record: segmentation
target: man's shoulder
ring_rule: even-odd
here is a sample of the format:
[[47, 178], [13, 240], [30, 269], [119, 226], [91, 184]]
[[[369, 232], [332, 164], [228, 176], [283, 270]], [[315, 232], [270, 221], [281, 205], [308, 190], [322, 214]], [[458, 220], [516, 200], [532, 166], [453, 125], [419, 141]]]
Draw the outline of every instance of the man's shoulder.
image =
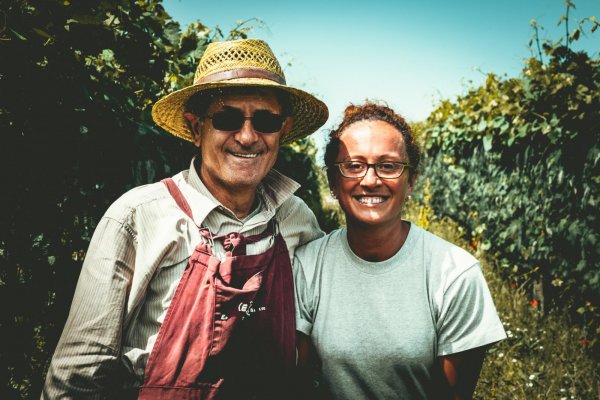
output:
[[131, 189], [122, 195], [116, 200], [111, 205], [105, 213], [105, 217], [111, 218], [116, 220], [123, 221], [131, 214], [142, 211], [146, 208], [153, 206], [155, 206], [157, 201], [163, 201], [169, 198], [168, 192], [165, 186], [162, 182], [157, 182], [143, 185]]
[[298, 214], [315, 215], [312, 211], [308, 206], [302, 199], [295, 195], [291, 195], [291, 196], [282, 202], [276, 209], [276, 214], [278, 219], [281, 220], [288, 218], [293, 214]]

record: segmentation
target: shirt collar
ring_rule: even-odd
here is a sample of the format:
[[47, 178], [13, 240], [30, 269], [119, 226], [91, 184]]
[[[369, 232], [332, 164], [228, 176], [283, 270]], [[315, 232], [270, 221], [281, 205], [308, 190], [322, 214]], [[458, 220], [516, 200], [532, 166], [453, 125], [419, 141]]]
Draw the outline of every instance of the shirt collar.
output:
[[[181, 189], [189, 203], [193, 213], [196, 225], [200, 226], [210, 212], [219, 207], [226, 209], [212, 194], [204, 184], [200, 178], [194, 165], [194, 159], [192, 159], [187, 177], [184, 174], [184, 181]], [[284, 202], [291, 197], [300, 186], [298, 183], [275, 170], [273, 168], [265, 177], [258, 187], [257, 192], [265, 209], [260, 212], [266, 212], [269, 219], [274, 216], [277, 208]]]

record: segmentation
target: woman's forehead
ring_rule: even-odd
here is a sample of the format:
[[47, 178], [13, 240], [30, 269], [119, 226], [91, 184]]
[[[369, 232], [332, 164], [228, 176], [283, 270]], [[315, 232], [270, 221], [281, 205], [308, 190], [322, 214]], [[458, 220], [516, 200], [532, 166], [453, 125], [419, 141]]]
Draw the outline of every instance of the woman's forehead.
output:
[[340, 145], [338, 154], [341, 156], [376, 155], [393, 155], [402, 156], [406, 155], [406, 150], [403, 135], [392, 125], [384, 121], [377, 120], [373, 121], [369, 120], [364, 120], [352, 124], [345, 129], [339, 137]]

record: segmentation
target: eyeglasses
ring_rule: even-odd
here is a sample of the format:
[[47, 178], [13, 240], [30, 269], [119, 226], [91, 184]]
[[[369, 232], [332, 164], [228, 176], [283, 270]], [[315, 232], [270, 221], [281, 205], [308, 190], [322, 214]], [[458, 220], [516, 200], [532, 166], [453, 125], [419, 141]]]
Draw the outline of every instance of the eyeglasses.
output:
[[280, 131], [286, 118], [282, 115], [274, 114], [269, 111], [263, 110], [258, 110], [250, 117], [246, 117], [240, 109], [232, 108], [227, 108], [212, 115], [206, 117], [212, 120], [212, 124], [215, 129], [223, 131], [231, 132], [240, 130], [246, 120], [250, 120], [255, 131], [261, 133], [274, 133]]
[[344, 161], [335, 163], [339, 168], [342, 175], [347, 178], [362, 178], [366, 175], [369, 168], [374, 168], [376, 174], [379, 178], [386, 179], [396, 179], [400, 177], [405, 169], [406, 168], [412, 168], [412, 166], [406, 163], [398, 162], [381, 162], [372, 164], [360, 161]]

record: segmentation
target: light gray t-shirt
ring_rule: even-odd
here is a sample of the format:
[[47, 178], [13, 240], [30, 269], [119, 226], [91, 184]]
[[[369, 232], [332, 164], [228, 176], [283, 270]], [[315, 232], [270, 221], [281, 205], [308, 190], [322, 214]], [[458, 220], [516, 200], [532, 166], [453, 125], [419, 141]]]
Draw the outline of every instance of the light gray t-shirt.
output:
[[382, 262], [368, 262], [355, 255], [348, 245], [345, 227], [297, 249], [294, 262], [297, 329], [310, 336], [322, 361], [321, 385], [336, 399], [441, 399], [447, 391], [446, 384], [436, 357], [460, 352], [502, 340], [506, 337], [478, 262], [472, 255], [456, 246], [412, 224], [407, 239], [396, 255]]

